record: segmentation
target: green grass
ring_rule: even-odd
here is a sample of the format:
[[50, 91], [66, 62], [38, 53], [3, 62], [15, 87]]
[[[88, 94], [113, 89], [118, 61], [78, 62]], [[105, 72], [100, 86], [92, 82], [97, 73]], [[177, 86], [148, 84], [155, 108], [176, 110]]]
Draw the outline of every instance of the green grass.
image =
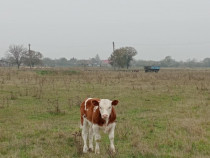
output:
[[[0, 157], [80, 157], [140, 157], [145, 158], [158, 157], [162, 158], [181, 157], [210, 157], [210, 98], [210, 70], [162, 70], [158, 73], [103, 71], [96, 70], [92, 71], [84, 71], [80, 69], [55, 69], [25, 70], [5, 69], [1, 68], [0, 75]], [[115, 155], [110, 155], [108, 151], [109, 141], [108, 136], [102, 133], [102, 140], [100, 145], [101, 153], [99, 156], [93, 153], [81, 154], [82, 143], [81, 136], [73, 136], [80, 131], [79, 125], [80, 123], [80, 103], [87, 97], [95, 97], [113, 99], [117, 99], [121, 102], [116, 106], [117, 116], [117, 124], [115, 132], [115, 144], [117, 152]]]
[[35, 70], [35, 72], [39, 75], [56, 75], [60, 74], [65, 75], [75, 75], [80, 73], [80, 71], [78, 70], [72, 70], [60, 69], [59, 71], [53, 70]]

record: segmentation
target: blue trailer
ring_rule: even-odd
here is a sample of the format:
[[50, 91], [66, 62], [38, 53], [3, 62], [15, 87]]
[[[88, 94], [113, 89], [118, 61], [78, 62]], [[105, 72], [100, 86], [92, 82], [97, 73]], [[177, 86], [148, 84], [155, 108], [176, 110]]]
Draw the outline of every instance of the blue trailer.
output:
[[145, 73], [146, 72], [158, 72], [160, 70], [160, 66], [144, 66]]

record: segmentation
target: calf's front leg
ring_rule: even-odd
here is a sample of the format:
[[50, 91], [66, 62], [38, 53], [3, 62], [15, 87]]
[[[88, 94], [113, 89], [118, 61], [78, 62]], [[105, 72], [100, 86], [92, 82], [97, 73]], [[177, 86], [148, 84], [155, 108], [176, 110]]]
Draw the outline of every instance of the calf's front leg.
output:
[[100, 143], [101, 137], [99, 131], [99, 126], [97, 125], [93, 125], [93, 131], [95, 138], [96, 145], [95, 148], [95, 154], [100, 154], [99, 141]]
[[114, 132], [116, 124], [117, 123], [113, 123], [110, 128], [109, 133], [110, 144], [110, 148], [111, 152], [115, 153], [114, 139]]

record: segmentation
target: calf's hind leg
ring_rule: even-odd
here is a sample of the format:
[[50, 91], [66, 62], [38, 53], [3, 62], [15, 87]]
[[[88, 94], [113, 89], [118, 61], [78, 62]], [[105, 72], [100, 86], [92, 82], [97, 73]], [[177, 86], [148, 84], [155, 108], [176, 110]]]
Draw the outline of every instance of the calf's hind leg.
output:
[[82, 129], [82, 136], [84, 143], [83, 149], [83, 153], [87, 153], [88, 151], [87, 141], [88, 133], [88, 123], [84, 118]]
[[89, 125], [89, 150], [92, 151], [93, 151], [93, 130], [92, 125]]

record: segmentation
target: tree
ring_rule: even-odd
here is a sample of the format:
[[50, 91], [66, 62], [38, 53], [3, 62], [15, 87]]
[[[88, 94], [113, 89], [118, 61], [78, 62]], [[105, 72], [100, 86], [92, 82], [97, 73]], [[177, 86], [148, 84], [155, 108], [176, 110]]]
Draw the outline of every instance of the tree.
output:
[[174, 59], [173, 60], [171, 56], [166, 56], [165, 59], [164, 58], [161, 62], [160, 60], [161, 64], [161, 66], [166, 67], [174, 67], [178, 66], [178, 64]]
[[8, 53], [6, 59], [7, 57], [8, 61], [12, 63], [17, 65], [18, 69], [19, 69], [20, 66], [23, 62], [23, 60], [26, 54], [27, 50], [23, 45], [10, 45], [9, 48]]
[[204, 66], [203, 64], [203, 66], [208, 67], [210, 67], [210, 58], [205, 58], [203, 61]]
[[51, 67], [55, 67], [56, 66], [55, 62], [56, 61], [51, 59], [51, 58], [44, 58], [42, 61], [44, 65], [44, 66]]
[[71, 58], [68, 62], [70, 66], [76, 66], [78, 61], [77, 59], [73, 57], [74, 58]]
[[98, 54], [94, 57], [96, 58], [90, 58], [89, 61], [91, 63], [89, 63], [92, 67], [95, 66], [100, 66], [101, 68], [101, 61], [99, 55]]
[[93, 68], [93, 66], [97, 66], [98, 64], [96, 58], [91, 58], [90, 60], [90, 64]]
[[63, 67], [64, 65], [64, 67], [68, 66], [68, 61], [65, 57], [61, 57], [63, 58], [56, 59], [56, 63], [58, 67], [59, 66]]
[[114, 67], [118, 67], [122, 68], [126, 67], [128, 69], [130, 65], [130, 63], [133, 59], [133, 55], [134, 57], [137, 53], [136, 49], [132, 47], [123, 47], [118, 49], [117, 49], [113, 52], [109, 58], [109, 60], [110, 64]]
[[95, 58], [96, 61], [99, 66], [100, 64], [100, 68], [102, 63], [99, 56], [98, 54], [97, 54]]
[[24, 57], [24, 64], [30, 66], [30, 68], [36, 66], [34, 65], [38, 65], [42, 64], [42, 59], [43, 55], [39, 52], [38, 52], [31, 50], [27, 52]]

